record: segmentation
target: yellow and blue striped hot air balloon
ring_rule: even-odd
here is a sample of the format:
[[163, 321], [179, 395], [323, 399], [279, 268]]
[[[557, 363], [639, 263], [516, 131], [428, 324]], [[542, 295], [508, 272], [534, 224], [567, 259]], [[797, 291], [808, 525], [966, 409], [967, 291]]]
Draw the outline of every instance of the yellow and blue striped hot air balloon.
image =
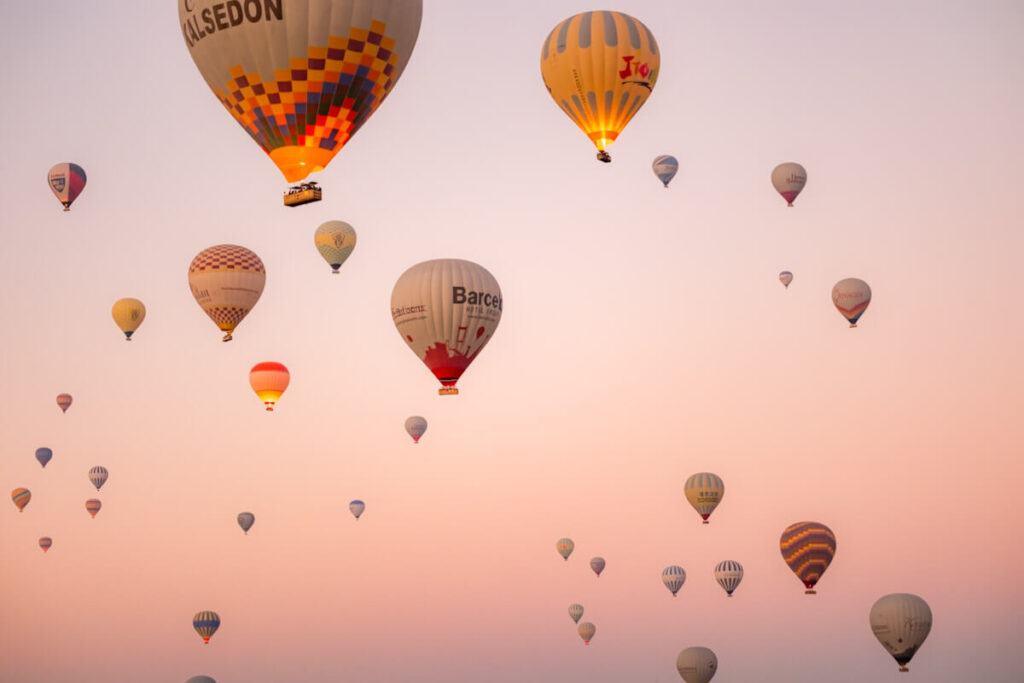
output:
[[831, 563], [836, 551], [836, 538], [831, 529], [821, 523], [805, 521], [793, 524], [786, 528], [781, 535], [780, 548], [784, 560], [797, 577], [805, 584], [805, 594], [816, 594], [813, 588]]
[[704, 524], [708, 524], [708, 518], [724, 497], [724, 484], [721, 478], [714, 474], [705, 472], [695, 474], [688, 478], [684, 486], [684, 492], [688, 501], [701, 516]]
[[205, 610], [195, 614], [193, 620], [193, 626], [196, 631], [202, 638], [205, 643], [209, 643], [210, 639], [220, 626], [220, 617], [216, 612]]

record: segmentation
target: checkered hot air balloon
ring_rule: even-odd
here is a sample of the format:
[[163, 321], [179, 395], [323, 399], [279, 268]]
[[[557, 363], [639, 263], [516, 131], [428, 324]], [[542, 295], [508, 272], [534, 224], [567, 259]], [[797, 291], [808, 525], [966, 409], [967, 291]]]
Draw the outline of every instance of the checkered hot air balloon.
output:
[[830, 564], [836, 552], [836, 537], [830, 528], [818, 522], [799, 522], [791, 525], [784, 530], [780, 539], [780, 548], [783, 559], [804, 585], [806, 594], [816, 594], [814, 587]]
[[203, 642], [208, 644], [211, 638], [218, 629], [221, 623], [219, 615], [215, 612], [206, 610], [208, 611], [201, 611], [195, 614], [193, 620], [193, 627], [203, 640]]
[[195, 256], [188, 269], [188, 282], [193, 296], [202, 309], [224, 334], [223, 341], [230, 341], [234, 330], [249, 313], [258, 301], [265, 286], [266, 272], [263, 262], [254, 252], [242, 246], [226, 244], [206, 248]]

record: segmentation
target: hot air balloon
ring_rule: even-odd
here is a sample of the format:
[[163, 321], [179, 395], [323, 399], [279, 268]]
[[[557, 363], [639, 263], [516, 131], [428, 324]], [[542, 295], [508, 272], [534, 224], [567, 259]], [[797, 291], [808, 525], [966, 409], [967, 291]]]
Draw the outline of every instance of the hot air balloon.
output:
[[70, 211], [70, 206], [81, 193], [86, 183], [86, 175], [81, 166], [68, 162], [55, 164], [48, 172], [48, 182], [51, 190], [64, 207], [64, 211]]
[[568, 538], [561, 538], [556, 543], [556, 547], [559, 554], [567, 561], [574, 548], [574, 543], [572, 539]]
[[427, 366], [442, 384], [439, 395], [458, 394], [457, 381], [487, 343], [499, 324], [502, 312], [502, 295], [497, 281], [486, 269], [472, 262], [455, 259], [438, 259], [417, 264], [405, 271], [395, 284], [391, 299], [391, 312], [396, 328], [409, 347]]
[[92, 518], [95, 518], [96, 514], [101, 510], [102, 504], [100, 500], [96, 499], [90, 499], [86, 501], [85, 506]]
[[675, 565], [671, 565], [664, 569], [661, 576], [663, 582], [674, 597], [684, 584], [686, 579], [686, 575], [685, 571], [682, 567]]
[[203, 675], [198, 675], [192, 677], [185, 682], [188, 683], [216, 683], [215, 679], [211, 677]]
[[606, 565], [605, 559], [602, 557], [595, 557], [590, 560], [590, 566], [597, 576], [599, 577], [601, 573], [604, 569]]
[[202, 638], [205, 643], [209, 643], [210, 639], [220, 626], [220, 617], [216, 612], [210, 611], [200, 611], [194, 615], [193, 622], [193, 627]]
[[610, 162], [611, 158], [605, 148], [614, 141], [650, 95], [659, 75], [660, 55], [657, 44], [650, 30], [638, 20], [621, 12], [605, 11], [588, 11], [568, 18], [556, 26], [544, 41], [541, 54], [541, 72], [544, 84], [554, 101], [597, 147], [599, 161]]
[[582, 605], [574, 603], [569, 606], [568, 611], [570, 617], [574, 622], [578, 624], [579, 620], [582, 616], [584, 612], [584, 609]]
[[416, 444], [425, 432], [427, 428], [427, 421], [422, 416], [410, 416], [405, 422], [405, 429], [415, 442]]
[[274, 406], [288, 386], [290, 379], [290, 374], [288, 370], [283, 364], [275, 362], [262, 362], [253, 366], [249, 374], [249, 381], [251, 386], [265, 406], [267, 411], [273, 411]]
[[254, 514], [250, 512], [242, 512], [237, 515], [237, 522], [245, 534], [248, 532], [253, 525], [255, 520]]
[[51, 460], [53, 453], [51, 449], [47, 447], [41, 447], [35, 450], [35, 457], [44, 469], [50, 460]]
[[711, 473], [697, 473], [688, 478], [684, 487], [685, 496], [693, 508], [699, 513], [703, 520], [703, 524], [708, 524], [708, 518], [718, 505], [724, 495], [724, 484], [720, 477]]
[[146, 311], [144, 304], [139, 299], [129, 298], [122, 298], [114, 303], [112, 309], [112, 317], [117, 325], [125, 335], [127, 341], [130, 341], [133, 334], [145, 319]]
[[359, 519], [365, 509], [365, 503], [360, 500], [354, 500], [350, 502], [349, 507], [350, 511], [357, 520]]
[[800, 164], [789, 162], [778, 165], [774, 168], [771, 175], [772, 184], [787, 202], [788, 206], [792, 207], [797, 196], [806, 184], [807, 176], [806, 170]]
[[790, 525], [783, 531], [780, 541], [780, 549], [784, 560], [790, 568], [805, 585], [805, 594], [816, 594], [813, 588], [831, 563], [836, 551], [836, 539], [834, 533], [825, 525], [815, 522], [801, 522]]
[[40, 537], [38, 541], [39, 547], [46, 553], [53, 543], [52, 538], [48, 537]]
[[718, 563], [715, 568], [714, 573], [715, 579], [719, 584], [727, 593], [728, 597], [732, 597], [733, 593], [743, 578], [743, 567], [737, 562], [731, 560], [727, 560]]
[[596, 632], [596, 628], [594, 624], [589, 622], [585, 622], [578, 625], [577, 631], [579, 635], [584, 641], [586, 645], [589, 645], [590, 640], [593, 638]]
[[25, 488], [16, 488], [12, 490], [11, 496], [12, 500], [20, 512], [25, 508], [31, 499], [31, 492]]
[[676, 664], [678, 672], [686, 683], [709, 683], [716, 673], [718, 664], [716, 654], [707, 647], [689, 647], [679, 653]]
[[832, 290], [832, 300], [837, 310], [849, 321], [851, 329], [857, 327], [857, 322], [866, 310], [871, 301], [871, 290], [867, 283], [857, 278], [846, 278], [836, 283]]
[[927, 603], [921, 598], [912, 594], [901, 593], [885, 595], [876, 601], [870, 611], [869, 620], [872, 631], [882, 645], [896, 661], [901, 672], [909, 671], [907, 666], [927, 637], [932, 627], [932, 613]]
[[793, 273], [787, 270], [784, 270], [779, 273], [779, 280], [784, 286], [787, 290], [789, 285], [793, 279]]
[[341, 221], [328, 221], [318, 227], [314, 235], [315, 245], [321, 255], [331, 267], [333, 274], [338, 274], [340, 268], [351, 254], [356, 244], [357, 238], [354, 228], [348, 223]]
[[188, 280], [193, 296], [202, 309], [225, 334], [222, 341], [230, 341], [234, 330], [257, 303], [264, 288], [266, 275], [263, 262], [255, 253], [244, 247], [226, 244], [206, 248], [198, 254], [189, 265]]
[[654, 160], [652, 164], [652, 168], [655, 175], [662, 181], [666, 189], [672, 179], [676, 174], [678, 170], [678, 161], [674, 156], [668, 155], [658, 155]]
[[108, 479], [109, 473], [105, 467], [101, 466], [95, 466], [90, 469], [88, 473], [89, 479], [98, 491]]
[[57, 396], [56, 401], [61, 410], [65, 413], [72, 403], [72, 396], [66, 393], [62, 393]]
[[186, 45], [199, 71], [219, 101], [274, 162], [288, 182], [299, 182], [312, 172], [323, 170], [390, 93], [408, 62], [419, 32], [422, 10], [422, 0], [292, 0], [233, 2], [223, 3], [216, 0], [179, 0], [179, 20]]

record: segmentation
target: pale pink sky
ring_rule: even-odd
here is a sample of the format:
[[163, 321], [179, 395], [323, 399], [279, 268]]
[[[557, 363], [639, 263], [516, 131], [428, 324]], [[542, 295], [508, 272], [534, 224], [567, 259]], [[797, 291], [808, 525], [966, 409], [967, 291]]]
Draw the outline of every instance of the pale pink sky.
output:
[[[1024, 11], [1019, 3], [623, 2], [615, 6], [648, 24], [663, 51], [661, 76], [648, 103], [599, 165], [590, 144], [548, 97], [539, 75], [540, 43], [556, 22], [592, 6], [560, 0], [511, 4], [427, 1], [417, 49], [393, 94], [320, 177], [325, 201], [293, 211], [280, 206], [280, 173], [211, 96], [180, 37], [174, 5], [162, 3], [5, 3], [0, 38], [3, 143], [0, 213], [3, 343], [0, 364], [0, 484], [33, 490], [28, 508], [0, 507], [0, 679], [20, 682], [143, 681], [175, 683], [204, 672], [220, 683], [298, 681], [676, 681], [675, 655], [692, 644], [711, 647], [720, 661], [715, 682], [1020, 681], [1023, 594], [1017, 579], [1021, 563], [1022, 323], [1019, 306]], [[503, 322], [453, 397], [437, 397], [435, 380], [395, 333], [388, 310], [391, 287], [407, 266], [437, 257], [467, 258], [490, 269], [504, 292]], [[269, 272], [264, 296], [228, 345], [194, 302], [185, 281], [188, 263], [205, 246], [242, 243], [261, 256]], [[871, 603], [890, 592], [914, 592], [931, 604], [935, 627], [905, 676], [876, 641], [867, 623]], [[777, 551], [782, 528], [804, 519], [825, 522], [838, 534], [838, 552], [815, 597], [806, 596]], [[332, 218], [354, 224], [360, 243], [337, 277], [312, 246], [315, 226]], [[286, 363], [293, 379], [276, 412], [268, 415], [247, 384], [248, 368], [264, 359]], [[857, 330], [849, 330], [828, 299], [833, 282], [851, 276], [869, 281], [875, 297]], [[699, 470], [717, 472], [727, 485], [725, 499], [705, 527], [683, 497], [683, 481]], [[46, 187], [46, 170], [61, 160], [85, 166], [89, 186], [66, 214]], [[807, 188], [790, 210], [768, 184], [771, 168], [795, 160], [808, 169]], [[113, 301], [127, 295], [145, 301], [148, 318], [128, 345], [109, 317]], [[747, 574], [732, 600], [713, 582], [712, 567], [723, 558], [741, 561]], [[93, 464], [111, 470], [96, 520], [84, 511]], [[193, 613], [217, 610], [223, 625], [207, 647], [190, 627]], [[674, 153], [682, 168], [668, 191], [651, 174], [650, 161]], [[598, 633], [585, 648], [565, 610], [581, 602]], [[681, 564], [689, 577], [675, 600], [659, 581], [665, 565]], [[429, 430], [416, 447], [401, 428], [410, 413], [427, 417]], [[554, 551], [562, 535], [577, 541], [569, 563]], [[248, 537], [234, 523], [242, 509], [257, 515]], [[39, 445], [55, 450], [45, 471], [32, 458]], [[359, 523], [346, 510], [354, 497], [368, 504]], [[608, 560], [600, 580], [586, 566], [595, 554]], [[63, 416], [53, 400], [63, 390], [76, 400]], [[782, 268], [796, 275], [788, 292], [775, 279]], [[44, 534], [55, 542], [45, 555], [35, 543]]]

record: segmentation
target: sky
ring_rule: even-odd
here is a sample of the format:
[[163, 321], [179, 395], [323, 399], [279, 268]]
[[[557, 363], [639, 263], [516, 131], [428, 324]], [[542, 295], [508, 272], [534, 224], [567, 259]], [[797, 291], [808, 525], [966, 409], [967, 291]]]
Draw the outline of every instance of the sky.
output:
[[[589, 141], [550, 99], [539, 76], [540, 47], [554, 25], [589, 6], [565, 0], [495, 3], [426, 0], [416, 49], [392, 94], [323, 173], [324, 201], [295, 209], [282, 207], [283, 177], [212, 95], [187, 53], [173, 3], [4, 2], [0, 38], [1, 109], [0, 483], [34, 493], [25, 511], [0, 507], [0, 667], [9, 682], [182, 681], [203, 673], [222, 683], [296, 681], [674, 681], [677, 652], [701, 644], [719, 656], [716, 682], [1018, 681], [1023, 670], [1020, 508], [1024, 323], [1018, 309], [1024, 92], [1024, 9], [1018, 2], [622, 2], [614, 6], [647, 24], [662, 50], [661, 74], [650, 98], [599, 164]], [[459, 383], [458, 397], [438, 397], [436, 381], [395, 332], [389, 313], [390, 290], [405, 268], [431, 258], [466, 258], [486, 267], [502, 286], [504, 313], [494, 337]], [[193, 301], [185, 275], [195, 253], [221, 242], [245, 245], [267, 264], [267, 289], [229, 344]], [[932, 632], [904, 675], [871, 634], [867, 614], [875, 599], [894, 591], [918, 594], [932, 606]], [[824, 522], [837, 534], [837, 557], [809, 597], [778, 553], [779, 533], [802, 519]], [[358, 246], [336, 277], [314, 249], [313, 231], [326, 220], [345, 220], [358, 231]], [[292, 384], [271, 414], [247, 385], [248, 368], [264, 360], [287, 364]], [[722, 476], [727, 493], [706, 527], [682, 495], [686, 477], [705, 470]], [[849, 276], [869, 282], [874, 301], [852, 330], [830, 304], [831, 285]], [[50, 193], [45, 172], [61, 160], [83, 165], [89, 185], [67, 214]], [[801, 162], [809, 181], [792, 209], [768, 182], [774, 165]], [[148, 317], [127, 345], [109, 309], [121, 296], [145, 301]], [[724, 558], [742, 562], [746, 576], [731, 600], [713, 580], [713, 566]], [[110, 470], [95, 520], [84, 511], [94, 464]], [[191, 628], [194, 612], [218, 611], [222, 627], [206, 646]], [[665, 190], [649, 168], [659, 153], [678, 157], [680, 172]], [[585, 647], [566, 611], [575, 601], [598, 630]], [[686, 568], [687, 581], [674, 600], [659, 578], [671, 563]], [[430, 421], [418, 446], [402, 429], [413, 413]], [[567, 563], [554, 550], [563, 535], [577, 543]], [[243, 509], [257, 516], [247, 536], [234, 521]], [[45, 470], [32, 457], [41, 445], [55, 452]], [[367, 502], [358, 523], [346, 509], [356, 497]], [[53, 401], [60, 391], [75, 396], [65, 415]], [[608, 561], [599, 579], [587, 565], [598, 554]], [[795, 273], [788, 291], [776, 279], [783, 268]]]

